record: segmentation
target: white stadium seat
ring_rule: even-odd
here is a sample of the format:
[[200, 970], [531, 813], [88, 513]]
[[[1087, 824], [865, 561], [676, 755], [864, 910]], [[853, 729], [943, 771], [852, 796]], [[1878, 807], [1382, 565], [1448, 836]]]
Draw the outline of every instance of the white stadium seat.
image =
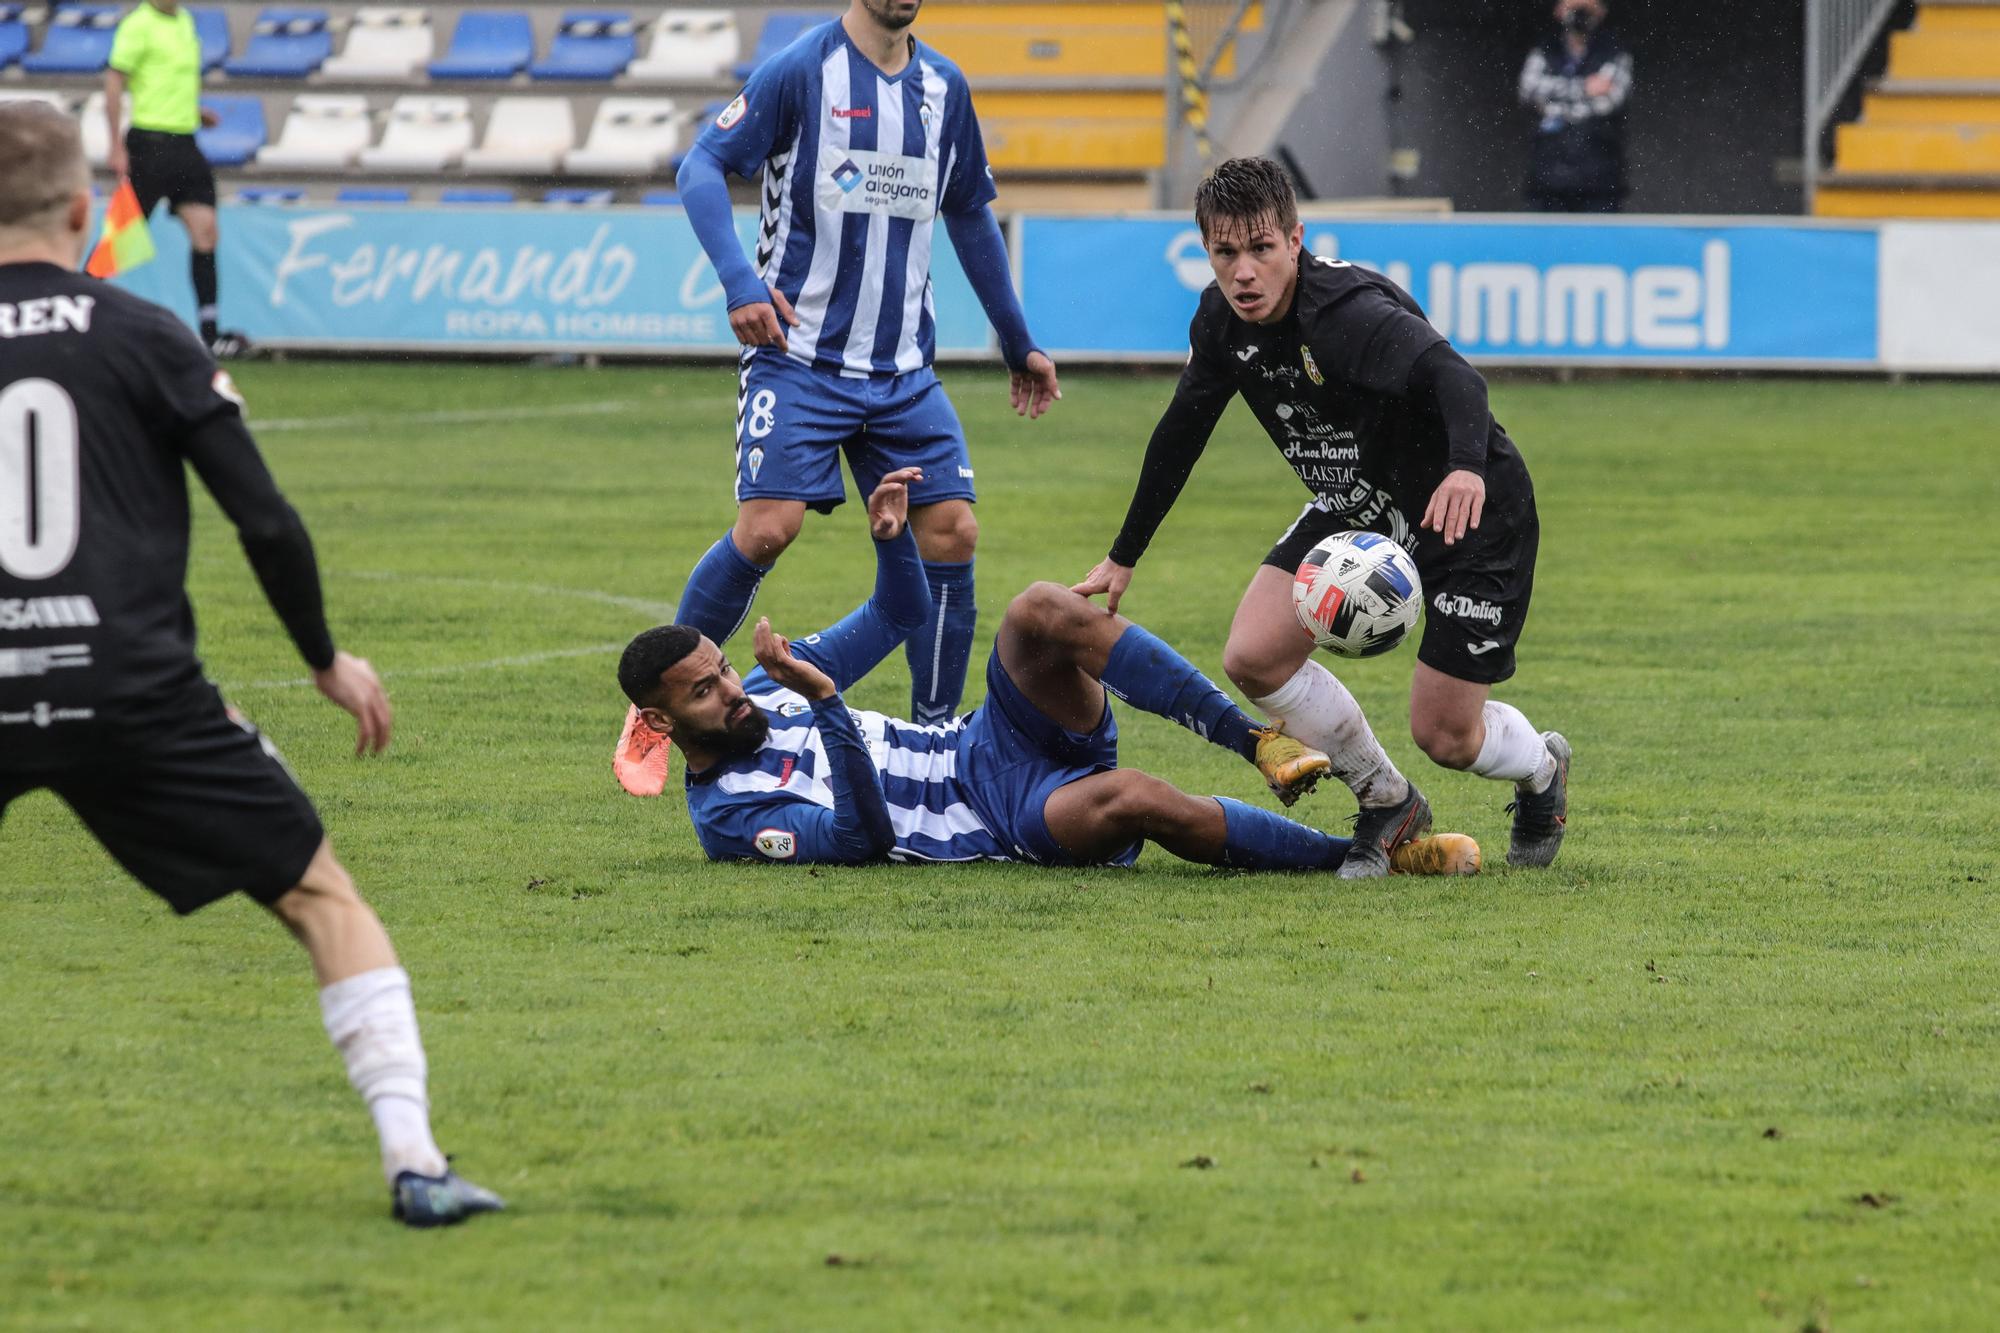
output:
[[362, 150], [359, 164], [369, 171], [432, 172], [456, 164], [473, 144], [473, 126], [468, 98], [457, 96], [405, 95], [395, 101], [380, 145]]
[[[108, 163], [110, 141], [108, 126], [105, 119], [106, 94], [100, 89], [89, 96], [78, 114], [82, 143], [87, 160], [94, 167], [103, 167]], [[120, 125], [129, 127], [131, 120], [131, 98], [128, 92], [123, 98]]]
[[575, 145], [575, 125], [570, 100], [562, 97], [501, 97], [494, 102], [482, 144], [464, 154], [464, 167], [470, 173], [499, 174], [552, 174], [561, 159]]
[[428, 13], [421, 8], [367, 7], [357, 9], [349, 26], [346, 44], [340, 53], [327, 60], [321, 68], [321, 77], [336, 81], [405, 81], [413, 79], [418, 68], [428, 64], [434, 54], [434, 34]]
[[733, 11], [712, 9], [668, 9], [655, 21], [653, 42], [647, 55], [627, 68], [626, 81], [636, 83], [667, 83], [710, 80], [727, 74], [741, 57], [740, 38]]
[[258, 151], [255, 161], [259, 167], [291, 169], [336, 169], [351, 166], [372, 137], [372, 126], [366, 97], [359, 94], [303, 94], [296, 96], [277, 140]]
[[670, 99], [608, 97], [600, 104], [585, 145], [566, 154], [563, 163], [569, 173], [584, 175], [615, 176], [645, 175], [664, 167], [679, 145], [683, 119]]

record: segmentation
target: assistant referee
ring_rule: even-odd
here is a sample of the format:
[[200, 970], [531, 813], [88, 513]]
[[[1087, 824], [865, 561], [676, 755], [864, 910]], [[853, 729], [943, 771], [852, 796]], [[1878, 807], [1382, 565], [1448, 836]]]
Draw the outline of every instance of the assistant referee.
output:
[[[199, 128], [216, 123], [214, 115], [200, 106], [200, 45], [191, 14], [175, 0], [145, 0], [119, 22], [105, 76], [105, 108], [111, 146], [109, 164], [115, 175], [130, 176], [142, 214], [149, 215], [163, 198], [187, 229], [191, 247], [191, 273], [202, 340], [218, 358], [242, 355], [248, 342], [239, 334], [221, 332], [217, 320], [218, 282], [215, 252], [219, 236], [214, 175], [194, 136]], [[132, 97], [132, 126], [121, 136], [121, 115], [128, 86]]]

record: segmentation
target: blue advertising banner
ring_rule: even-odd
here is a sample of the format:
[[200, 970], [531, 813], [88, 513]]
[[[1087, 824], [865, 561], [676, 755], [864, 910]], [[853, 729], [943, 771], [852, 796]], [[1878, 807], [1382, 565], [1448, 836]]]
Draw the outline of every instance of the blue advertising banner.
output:
[[[222, 323], [267, 346], [501, 351], [728, 352], [735, 347], [718, 281], [678, 208], [563, 210], [542, 208], [306, 207], [223, 205], [219, 251]], [[936, 338], [939, 355], [987, 353], [992, 339], [985, 316], [949, 245], [932, 252]], [[118, 281], [193, 321], [185, 232], [162, 211], [152, 221], [160, 257]], [[741, 213], [737, 224], [747, 246], [755, 232], [755, 214]]]
[[[1878, 357], [1878, 235], [1872, 227], [1708, 226], [1610, 222], [1398, 221], [1306, 221], [1306, 244], [1316, 255], [1381, 270], [1418, 299], [1434, 323], [1468, 356], [1495, 363], [1874, 364]], [[1212, 277], [1198, 231], [1189, 220], [1158, 218], [1090, 219], [1029, 216], [1021, 229], [1024, 296], [1035, 335], [1052, 353], [1185, 356], [1187, 328], [1200, 293]]]

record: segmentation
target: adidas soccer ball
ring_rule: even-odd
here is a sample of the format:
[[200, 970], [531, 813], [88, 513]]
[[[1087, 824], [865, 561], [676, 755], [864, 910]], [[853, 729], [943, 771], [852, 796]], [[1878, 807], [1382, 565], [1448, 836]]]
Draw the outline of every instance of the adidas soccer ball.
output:
[[1378, 655], [1396, 647], [1416, 624], [1422, 605], [1421, 582], [1413, 560], [1398, 542], [1377, 533], [1352, 531], [1335, 534], [1318, 544], [1303, 560], [1295, 575], [1293, 594], [1297, 619], [1319, 647], [1341, 656], [1362, 658]]

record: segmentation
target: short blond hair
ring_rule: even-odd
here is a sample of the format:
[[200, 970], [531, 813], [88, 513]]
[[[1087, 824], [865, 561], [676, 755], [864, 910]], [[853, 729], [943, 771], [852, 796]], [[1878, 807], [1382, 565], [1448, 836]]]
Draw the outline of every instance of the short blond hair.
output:
[[0, 102], [0, 229], [26, 231], [59, 231], [68, 206], [77, 192], [89, 190], [90, 178], [76, 118], [44, 102], [24, 100]]

